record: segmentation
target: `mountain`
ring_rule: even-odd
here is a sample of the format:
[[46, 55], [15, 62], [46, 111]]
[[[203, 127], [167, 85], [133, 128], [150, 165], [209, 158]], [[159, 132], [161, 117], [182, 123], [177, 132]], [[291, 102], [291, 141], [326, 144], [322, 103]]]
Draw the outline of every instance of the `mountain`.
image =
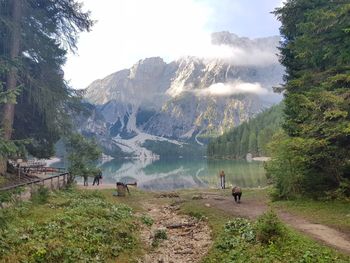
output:
[[88, 119], [79, 119], [79, 131], [89, 135], [95, 135], [111, 151], [123, 152], [132, 155], [148, 157], [153, 154], [142, 145], [148, 145], [154, 152], [155, 144], [169, 143], [181, 148], [186, 143], [194, 143], [201, 145], [206, 142], [207, 138], [220, 135], [225, 131], [237, 126], [281, 99], [279, 95], [272, 94], [272, 87], [281, 84], [284, 70], [278, 62], [276, 54], [279, 37], [272, 37], [256, 39], [242, 38], [228, 32], [219, 32], [212, 35], [212, 45], [219, 51], [225, 51], [226, 55], [219, 58], [203, 57], [186, 57], [167, 63], [160, 57], [147, 58], [139, 61], [129, 69], [125, 69], [112, 74], [103, 79], [94, 81], [86, 90], [85, 100], [91, 104], [93, 114]]

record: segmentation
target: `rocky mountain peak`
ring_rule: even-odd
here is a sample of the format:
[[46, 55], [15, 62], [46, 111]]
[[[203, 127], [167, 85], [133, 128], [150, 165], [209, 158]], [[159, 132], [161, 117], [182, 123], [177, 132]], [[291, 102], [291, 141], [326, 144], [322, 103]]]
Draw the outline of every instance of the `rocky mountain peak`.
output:
[[[97, 121], [89, 121], [86, 128], [89, 133], [99, 132], [103, 139], [112, 138], [111, 144], [116, 144], [122, 148], [129, 144], [126, 140], [131, 140], [140, 147], [141, 141], [147, 138], [162, 138], [191, 141], [201, 144], [198, 138], [218, 134], [247, 120], [263, 109], [271, 105], [272, 87], [282, 83], [283, 68], [276, 59], [270, 57], [277, 53], [278, 38], [274, 37], [255, 39], [243, 38], [226, 31], [212, 34], [214, 44], [232, 47], [232, 52], [236, 59], [216, 59], [192, 57], [184, 57], [167, 64], [161, 57], [153, 57], [140, 60], [129, 69], [121, 70], [93, 83], [87, 88], [86, 99], [92, 103], [97, 104], [95, 116], [99, 116]], [[249, 63], [235, 63], [240, 59], [250, 59]], [[260, 62], [256, 61], [260, 55]], [[248, 88], [253, 90], [244, 91]]]

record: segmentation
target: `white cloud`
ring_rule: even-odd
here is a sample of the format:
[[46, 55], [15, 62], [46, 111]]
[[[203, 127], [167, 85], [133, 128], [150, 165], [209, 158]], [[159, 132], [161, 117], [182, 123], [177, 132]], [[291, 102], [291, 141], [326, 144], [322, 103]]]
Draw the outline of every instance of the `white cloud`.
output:
[[[215, 46], [211, 44], [211, 30], [207, 25], [224, 18], [217, 15], [214, 7], [218, 5], [215, 1], [197, 0], [81, 0], [84, 4], [86, 10], [92, 10], [92, 18], [98, 21], [90, 33], [82, 33], [78, 45], [78, 56], [69, 55], [67, 64], [64, 68], [66, 80], [71, 80], [71, 85], [75, 88], [85, 88], [93, 81], [121, 69], [128, 68], [140, 59], [155, 56], [160, 56], [168, 62], [177, 58], [190, 55], [206, 58], [218, 58], [227, 59], [235, 64], [249, 65], [254, 64], [264, 65], [276, 60], [272, 54], [257, 50], [232, 49], [226, 46]], [[236, 1], [229, 5], [233, 15], [240, 11], [241, 1]]]
[[211, 10], [205, 5], [193, 0], [178, 0], [174, 1], [164, 0], [149, 0], [145, 1], [135, 0], [84, 0], [85, 8], [93, 11], [92, 18], [98, 20], [91, 33], [82, 33], [78, 44], [79, 56], [70, 55], [65, 69], [66, 79], [72, 79], [72, 85], [76, 88], [85, 88], [93, 79], [105, 77], [109, 73], [128, 67], [140, 59], [147, 57], [160, 56], [169, 61], [181, 56], [187, 55], [201, 48], [201, 43], [207, 42], [209, 34], [204, 30]]
[[216, 83], [207, 88], [203, 89], [200, 89], [193, 91], [197, 94], [201, 96], [227, 96], [239, 94], [245, 94], [249, 93], [259, 95], [266, 95], [270, 93], [267, 89], [263, 88], [260, 83], [250, 83], [238, 81], [230, 83]]
[[204, 56], [213, 54], [212, 58], [220, 58], [224, 60], [233, 65], [242, 66], [248, 66], [252, 65], [259, 66], [269, 65], [273, 64], [278, 63], [278, 58], [276, 54], [271, 50], [264, 50], [256, 48], [254, 49], [248, 48], [232, 47], [226, 46], [220, 45], [222, 46], [216, 46], [212, 45], [211, 47], [214, 53], [209, 53], [202, 55]]

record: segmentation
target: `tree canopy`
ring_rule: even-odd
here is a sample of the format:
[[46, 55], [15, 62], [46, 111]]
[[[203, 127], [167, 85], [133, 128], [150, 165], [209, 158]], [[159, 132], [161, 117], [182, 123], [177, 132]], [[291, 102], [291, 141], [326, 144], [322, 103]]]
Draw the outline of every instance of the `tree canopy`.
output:
[[[288, 0], [282, 8], [276, 9], [275, 14], [282, 24], [280, 29], [283, 39], [280, 49], [281, 53], [280, 61], [286, 68], [284, 93], [285, 97], [285, 120], [283, 127], [287, 137], [282, 136], [280, 143], [275, 145], [274, 150], [275, 154], [268, 170], [275, 180], [277, 185], [281, 185], [281, 178], [279, 174], [288, 166], [298, 167], [298, 181], [299, 187], [291, 187], [301, 194], [313, 193], [324, 194], [325, 191], [336, 190], [345, 194], [350, 195], [350, 88], [350, 3], [346, 1], [308, 0]], [[288, 155], [298, 155], [298, 158], [291, 158], [289, 163], [280, 156], [280, 145], [284, 145], [284, 152], [289, 149]], [[281, 197], [286, 197], [293, 193], [279, 189]]]
[[82, 11], [82, 5], [75, 0], [62, 0], [58, 1], [48, 0], [0, 0], [0, 82], [4, 92], [20, 88], [20, 93], [18, 97], [16, 106], [10, 102], [5, 103], [2, 112], [2, 124], [5, 140], [31, 138], [32, 143], [28, 145], [29, 152], [38, 157], [47, 157], [53, 154], [53, 145], [64, 131], [67, 124], [67, 109], [76, 97], [77, 93], [69, 87], [68, 83], [64, 81], [62, 67], [65, 62], [68, 50], [75, 51], [79, 32], [90, 30], [93, 22], [89, 17], [89, 12]]

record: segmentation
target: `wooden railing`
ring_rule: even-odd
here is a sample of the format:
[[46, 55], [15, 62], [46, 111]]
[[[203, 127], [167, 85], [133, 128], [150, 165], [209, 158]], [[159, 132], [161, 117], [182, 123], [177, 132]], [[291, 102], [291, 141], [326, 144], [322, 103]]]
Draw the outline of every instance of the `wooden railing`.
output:
[[36, 185], [41, 185], [46, 186], [48, 185], [44, 183], [49, 183], [50, 188], [52, 191], [55, 187], [55, 183], [56, 185], [56, 189], [59, 189], [65, 186], [66, 186], [68, 180], [69, 174], [68, 172], [63, 172], [65, 173], [62, 173], [45, 178], [41, 179], [37, 179], [27, 182], [17, 184], [1, 188], [0, 187], [0, 191], [7, 191], [22, 187], [30, 186], [31, 188]]

